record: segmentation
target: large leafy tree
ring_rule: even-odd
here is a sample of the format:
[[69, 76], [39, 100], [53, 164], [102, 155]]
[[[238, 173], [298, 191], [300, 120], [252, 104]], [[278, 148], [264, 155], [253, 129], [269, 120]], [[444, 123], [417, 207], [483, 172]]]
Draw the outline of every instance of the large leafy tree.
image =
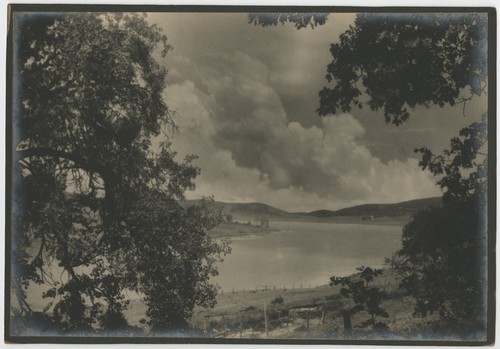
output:
[[146, 321], [154, 329], [167, 329], [185, 326], [195, 305], [213, 306], [216, 289], [208, 280], [218, 272], [214, 265], [228, 250], [227, 243], [216, 243], [206, 233], [220, 221], [220, 215], [211, 210], [209, 201], [189, 208], [181, 206], [185, 190], [192, 188], [199, 169], [192, 165], [193, 155], [178, 163], [168, 141], [154, 146], [153, 138], [159, 136], [167, 140], [175, 129], [171, 114], [164, 101], [166, 69], [158, 62], [171, 49], [159, 27], [148, 24], [144, 16], [133, 14], [80, 14], [49, 15], [19, 15], [15, 17], [16, 49], [14, 59], [15, 89], [13, 105], [14, 113], [13, 206], [12, 285], [20, 305], [20, 316], [27, 318], [33, 314], [29, 295], [34, 284], [42, 284], [46, 301], [45, 316], [65, 330], [77, 330], [119, 326], [125, 324], [122, 314], [128, 303], [124, 296], [124, 289], [138, 292], [147, 306]]
[[[467, 13], [460, 14], [362, 14], [357, 16], [356, 21], [340, 38], [340, 42], [331, 45], [332, 61], [328, 66], [326, 78], [332, 84], [320, 91], [320, 105], [318, 112], [322, 115], [350, 110], [352, 106], [361, 107], [365, 104], [373, 110], [383, 110], [386, 121], [399, 125], [410, 117], [410, 110], [416, 106], [464, 104], [474, 96], [487, 92], [487, 18], [485, 14]], [[403, 247], [398, 253], [401, 258], [402, 285], [417, 299], [415, 311], [423, 315], [437, 311], [443, 319], [465, 322], [471, 321], [484, 325], [485, 315], [486, 254], [487, 150], [487, 113], [480, 122], [475, 122], [460, 131], [459, 135], [451, 140], [451, 147], [441, 155], [434, 155], [427, 147], [415, 150], [423, 154], [420, 165], [438, 177], [438, 183], [443, 190], [443, 207], [417, 213], [403, 231]]]
[[440, 105], [454, 105], [460, 102], [464, 103], [474, 95], [480, 95], [487, 90], [487, 16], [483, 13], [419, 14], [358, 14], [354, 25], [341, 35], [339, 42], [331, 44], [332, 63], [328, 64], [326, 78], [331, 84], [320, 91], [320, 106], [318, 110], [320, 115], [350, 111], [353, 106], [363, 107], [366, 103], [372, 110], [383, 110], [387, 122], [391, 122], [398, 125], [409, 118], [411, 109], [417, 106]]
[[425, 148], [417, 150], [424, 154], [420, 164], [439, 177], [438, 183], [444, 191], [443, 200], [443, 207], [419, 211], [403, 229], [403, 248], [397, 253], [400, 257], [397, 268], [402, 278], [401, 285], [413, 294], [417, 300], [415, 312], [424, 315], [429, 313], [438, 312], [442, 318], [467, 326], [484, 326], [486, 318], [487, 258], [487, 192], [488, 186], [487, 159], [484, 148], [487, 141], [487, 118], [485, 113], [482, 119], [461, 130], [459, 136], [451, 140], [450, 148], [441, 155], [435, 155]]
[[249, 15], [249, 22], [255, 25], [259, 25], [264, 27], [277, 25], [279, 23], [283, 25], [286, 23], [291, 23], [298, 29], [305, 28], [309, 26], [314, 29], [317, 26], [322, 25], [326, 22], [328, 15], [324, 13], [253, 13]]

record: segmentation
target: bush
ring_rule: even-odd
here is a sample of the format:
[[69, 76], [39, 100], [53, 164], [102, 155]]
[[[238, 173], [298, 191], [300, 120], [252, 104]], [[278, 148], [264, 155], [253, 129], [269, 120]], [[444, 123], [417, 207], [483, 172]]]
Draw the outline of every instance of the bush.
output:
[[272, 303], [270, 304], [283, 304], [284, 302], [284, 300], [282, 296], [278, 296], [270, 302]]

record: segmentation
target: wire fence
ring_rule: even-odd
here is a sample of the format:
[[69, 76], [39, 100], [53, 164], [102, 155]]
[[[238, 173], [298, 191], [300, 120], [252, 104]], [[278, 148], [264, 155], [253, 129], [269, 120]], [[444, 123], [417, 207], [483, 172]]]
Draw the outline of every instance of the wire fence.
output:
[[284, 285], [261, 285], [252, 287], [242, 288], [223, 289], [220, 292], [221, 295], [228, 294], [232, 294], [240, 292], [248, 292], [269, 291], [273, 290], [274, 291], [283, 291], [299, 289], [308, 289], [317, 287], [326, 285], [312, 284], [305, 284], [299, 283], [297, 284], [293, 284], [288, 286]]
[[[286, 336], [287, 332], [298, 331], [309, 332], [311, 324], [316, 325], [323, 324], [326, 318], [341, 317], [340, 304], [335, 302], [332, 297], [324, 295], [324, 291], [319, 290], [320, 297], [312, 293], [311, 298], [284, 304], [278, 300], [281, 296], [285, 297], [284, 291], [291, 290], [312, 289], [319, 286], [328, 287], [328, 285], [320, 285], [297, 283], [290, 286], [282, 285], [261, 285], [250, 288], [233, 289], [220, 292], [221, 295], [235, 295], [248, 292], [250, 293], [276, 291], [274, 299], [265, 301], [259, 299], [249, 303], [245, 302], [248, 306], [238, 311], [229, 312], [220, 310], [202, 314], [193, 325], [210, 337], [219, 338], [276, 338], [272, 336]], [[383, 291], [394, 291], [400, 288], [394, 280], [382, 279], [370, 283], [370, 286], [376, 287]], [[338, 290], [332, 288], [331, 296], [339, 297]]]
[[[320, 287], [325, 287], [330, 285], [326, 284], [295, 283], [291, 285], [278, 284], [270, 285], [260, 285], [252, 287], [247, 287], [226, 289], [222, 289], [219, 293], [221, 295], [228, 294], [232, 294], [242, 292], [247, 292], [252, 293], [260, 291], [282, 291], [295, 290], [308, 289]], [[391, 282], [383, 281], [373, 281], [370, 285], [374, 287], [377, 287], [384, 291], [391, 286]]]
[[297, 322], [301, 323], [304, 330], [308, 330], [312, 320], [324, 322], [326, 311], [321, 305], [311, 306], [302, 306], [290, 309], [286, 307], [263, 303], [260, 309], [255, 308], [233, 313], [224, 312], [222, 313], [204, 315], [203, 321], [195, 326], [211, 337], [218, 338], [234, 337], [233, 338], [261, 337], [268, 338], [275, 332], [280, 331], [286, 333], [293, 331], [297, 328]]

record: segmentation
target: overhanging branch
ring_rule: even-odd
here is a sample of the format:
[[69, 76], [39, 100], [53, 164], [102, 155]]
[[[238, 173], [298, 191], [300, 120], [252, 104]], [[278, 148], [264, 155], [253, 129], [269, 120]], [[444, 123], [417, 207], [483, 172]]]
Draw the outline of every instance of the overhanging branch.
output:
[[98, 162], [90, 160], [79, 154], [73, 152], [69, 152], [46, 147], [38, 147], [36, 148], [30, 148], [16, 151], [16, 156], [18, 160], [33, 157], [44, 157], [44, 156], [56, 158], [65, 159], [71, 161], [84, 170], [91, 172], [95, 172], [100, 173], [103, 179], [109, 171], [108, 171], [102, 166]]

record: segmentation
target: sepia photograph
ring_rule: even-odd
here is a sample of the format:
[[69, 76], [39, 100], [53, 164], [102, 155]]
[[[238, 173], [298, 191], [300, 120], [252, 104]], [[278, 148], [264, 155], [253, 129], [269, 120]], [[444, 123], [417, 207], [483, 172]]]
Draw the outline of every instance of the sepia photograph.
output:
[[494, 8], [424, 8], [90, 5], [13, 4], [8, 7], [6, 128], [5, 341], [13, 343], [141, 343], [491, 345], [495, 339], [496, 147], [496, 12]]

